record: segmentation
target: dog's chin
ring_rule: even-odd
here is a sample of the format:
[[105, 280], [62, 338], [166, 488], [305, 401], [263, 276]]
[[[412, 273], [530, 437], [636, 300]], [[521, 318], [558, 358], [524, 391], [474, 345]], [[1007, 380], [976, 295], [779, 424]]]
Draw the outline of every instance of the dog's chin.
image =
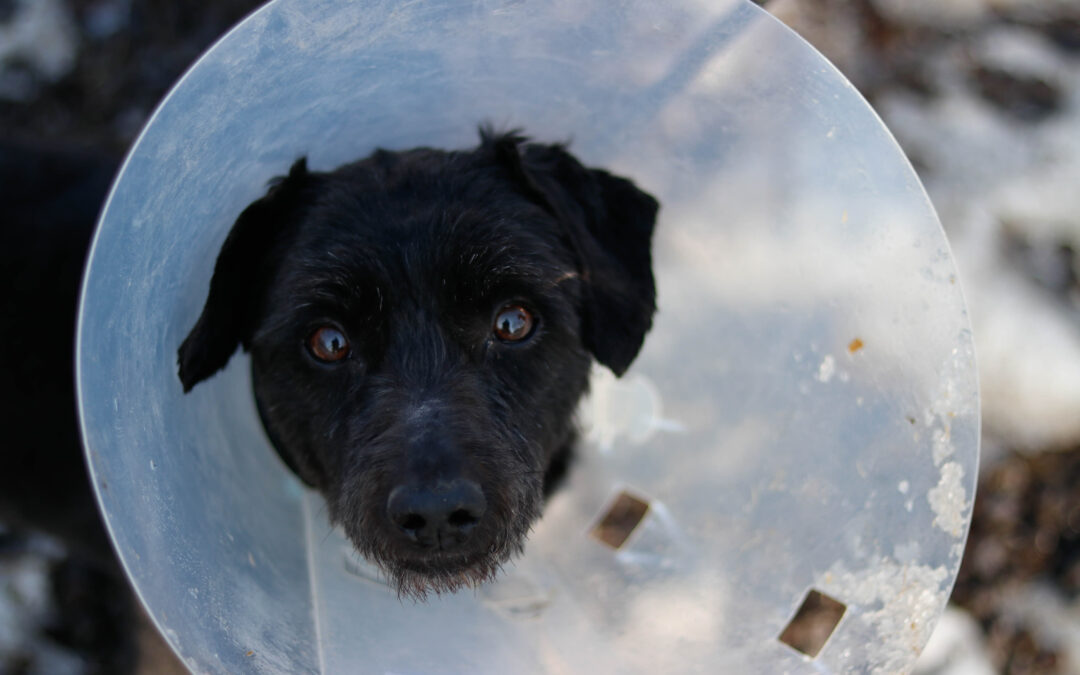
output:
[[494, 580], [505, 562], [521, 551], [508, 550], [501, 553], [492, 552], [481, 555], [457, 557], [439, 554], [416, 559], [401, 558], [377, 562], [400, 596], [422, 601], [431, 593], [438, 595], [475, 587]]
[[529, 529], [529, 523], [523, 523], [510, 533], [470, 544], [463, 550], [444, 551], [438, 550], [421, 550], [401, 545], [389, 544], [384, 537], [366, 537], [346, 530], [347, 535], [358, 552], [366, 559], [377, 566], [400, 597], [424, 602], [430, 594], [440, 595], [478, 586], [494, 580], [505, 563], [523, 552], [525, 538]]
[[368, 560], [377, 565], [400, 597], [421, 601], [426, 600], [429, 594], [453, 593], [463, 589], [475, 587], [494, 580], [505, 563], [523, 551], [523, 544], [520, 540], [514, 544], [496, 545], [485, 551], [463, 553], [438, 551], [401, 553], [384, 550], [368, 546], [357, 546], [357, 550]]

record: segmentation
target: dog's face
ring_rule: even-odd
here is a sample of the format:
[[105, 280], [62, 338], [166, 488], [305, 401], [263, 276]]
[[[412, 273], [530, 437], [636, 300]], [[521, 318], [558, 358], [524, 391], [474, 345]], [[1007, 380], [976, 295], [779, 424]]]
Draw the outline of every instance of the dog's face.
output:
[[325, 495], [330, 513], [361, 553], [378, 564], [404, 594], [449, 591], [490, 578], [522, 545], [542, 506], [545, 488], [565, 461], [573, 435], [572, 413], [586, 387], [592, 357], [621, 375], [634, 359], [651, 324], [655, 298], [649, 245], [658, 203], [627, 180], [583, 167], [560, 146], [527, 145], [519, 136], [483, 134], [480, 146], [469, 153], [420, 149], [399, 153], [382, 152], [329, 173], [308, 172], [302, 161], [239, 217], [219, 256], [204, 312], [180, 349], [180, 377], [186, 390], [223, 367], [239, 344], [251, 352], [255, 396], [266, 429], [281, 457], [301, 479]]

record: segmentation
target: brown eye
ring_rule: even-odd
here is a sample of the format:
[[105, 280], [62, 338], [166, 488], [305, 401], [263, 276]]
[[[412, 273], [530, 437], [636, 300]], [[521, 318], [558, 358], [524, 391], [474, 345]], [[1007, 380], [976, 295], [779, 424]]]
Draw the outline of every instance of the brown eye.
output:
[[345, 335], [339, 330], [331, 326], [322, 326], [309, 337], [307, 344], [309, 352], [320, 361], [331, 363], [344, 359], [350, 352], [349, 342]]
[[499, 339], [508, 342], [520, 341], [530, 336], [534, 326], [534, 317], [529, 311], [519, 305], [508, 305], [499, 310], [494, 319], [493, 331]]

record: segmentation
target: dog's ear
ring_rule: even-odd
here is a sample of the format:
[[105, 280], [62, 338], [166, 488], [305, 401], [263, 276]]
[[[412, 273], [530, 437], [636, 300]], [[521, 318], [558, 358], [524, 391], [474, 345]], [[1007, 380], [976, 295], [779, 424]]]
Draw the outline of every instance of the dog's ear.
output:
[[315, 177], [307, 171], [305, 158], [293, 163], [288, 176], [274, 180], [266, 195], [252, 203], [240, 214], [227, 237], [217, 258], [206, 303], [198, 320], [178, 350], [179, 377], [186, 393], [225, 366], [238, 346], [247, 348], [262, 309], [262, 294], [276, 265], [282, 244], [299, 218], [309, 196]]
[[651, 326], [655, 308], [655, 286], [651, 261], [651, 238], [659, 205], [656, 199], [636, 187], [631, 181], [598, 169], [587, 169], [561, 145], [523, 144], [524, 138], [514, 132], [498, 136], [486, 129], [482, 131], [482, 144], [494, 153], [496, 160], [511, 171], [516, 181], [525, 192], [563, 223], [564, 233], [577, 255], [583, 282], [583, 340], [597, 360], [621, 376], [636, 357]]

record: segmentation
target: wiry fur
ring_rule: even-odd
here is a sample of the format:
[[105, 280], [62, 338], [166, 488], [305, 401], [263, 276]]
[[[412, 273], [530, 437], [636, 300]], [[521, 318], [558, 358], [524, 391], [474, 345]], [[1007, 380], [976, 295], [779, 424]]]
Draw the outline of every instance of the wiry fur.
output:
[[[651, 324], [655, 297], [649, 248], [658, 203], [627, 180], [581, 166], [562, 146], [530, 144], [521, 135], [483, 132], [478, 148], [460, 153], [421, 148], [403, 152], [376, 151], [372, 156], [328, 173], [309, 172], [303, 160], [240, 215], [219, 256], [204, 311], [179, 351], [180, 378], [186, 391], [224, 366], [238, 345], [251, 352], [255, 398], [277, 452], [299, 477], [325, 495], [331, 519], [340, 524], [359, 551], [382, 568], [403, 595], [422, 597], [429, 591], [446, 592], [491, 579], [506, 560], [519, 553], [573, 442], [572, 413], [585, 389], [593, 357], [621, 375], [637, 353]], [[436, 486], [452, 480], [468, 481], [481, 488], [486, 510], [467, 535], [424, 547], [410, 539], [387, 516], [387, 498], [396, 485]], [[346, 360], [328, 365], [312, 358], [303, 345], [317, 327], [330, 324], [349, 336], [352, 351]], [[492, 334], [493, 315], [508, 302], [526, 306], [537, 319], [530, 339], [505, 343]]]

